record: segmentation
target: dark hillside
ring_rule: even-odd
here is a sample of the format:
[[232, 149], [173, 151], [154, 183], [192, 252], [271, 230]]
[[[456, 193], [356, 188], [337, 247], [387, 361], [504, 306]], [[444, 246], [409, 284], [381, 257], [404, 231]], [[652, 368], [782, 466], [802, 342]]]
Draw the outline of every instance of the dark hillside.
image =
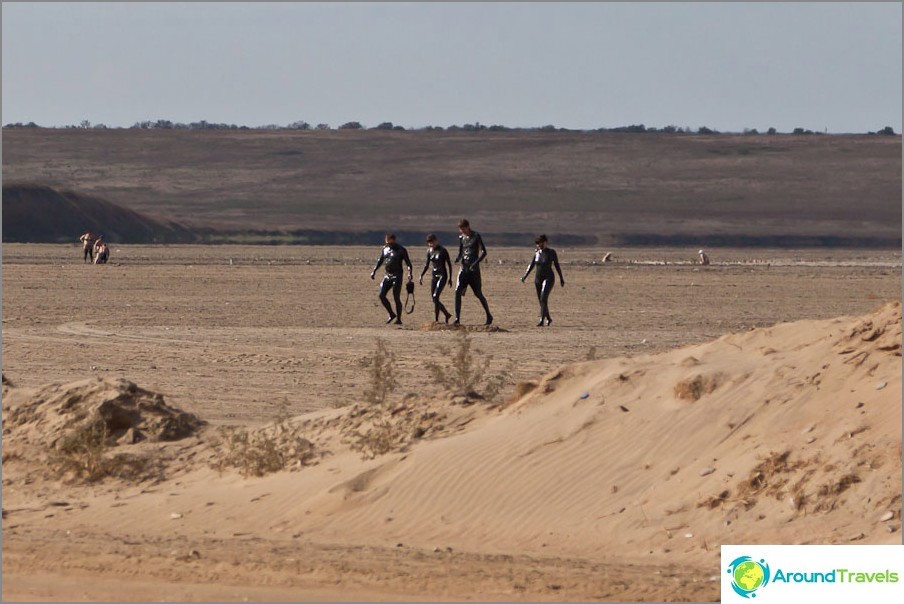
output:
[[273, 241], [344, 242], [370, 231], [453, 232], [458, 219], [466, 216], [491, 244], [493, 233], [528, 233], [546, 232], [552, 240], [604, 245], [848, 246], [901, 247], [901, 136], [852, 135], [764, 135], [583, 132], [486, 132], [341, 130], [337, 131], [193, 130], [63, 130], [22, 128], [3, 130], [3, 177], [83, 192], [148, 215], [164, 216], [194, 229], [236, 233], [297, 233]]
[[188, 242], [195, 240], [195, 236], [187, 229], [175, 223], [155, 220], [132, 210], [124, 208], [105, 200], [68, 191], [59, 191], [47, 186], [28, 184], [4, 184], [2, 190], [2, 242], [76, 242], [81, 234], [90, 229], [96, 233], [102, 233], [110, 243], [124, 242], [135, 243], [165, 243]]

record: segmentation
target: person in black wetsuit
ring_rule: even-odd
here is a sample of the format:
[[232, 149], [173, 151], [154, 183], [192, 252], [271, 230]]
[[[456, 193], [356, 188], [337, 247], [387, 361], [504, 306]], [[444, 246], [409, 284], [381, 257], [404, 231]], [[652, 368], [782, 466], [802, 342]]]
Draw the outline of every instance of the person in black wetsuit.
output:
[[432, 264], [431, 294], [434, 303], [435, 315], [435, 322], [439, 321], [440, 311], [445, 315], [445, 322], [448, 323], [451, 314], [440, 301], [440, 295], [443, 289], [447, 285], [452, 268], [450, 256], [445, 247], [439, 244], [436, 235], [430, 233], [426, 239], [428, 247], [426, 261], [418, 282], [423, 286], [423, 276]]
[[[375, 279], [376, 272], [381, 265], [385, 265], [385, 275], [381, 283], [379, 299], [390, 315], [385, 323], [392, 323], [401, 324], [402, 304], [400, 296], [403, 282], [403, 262], [407, 264], [408, 280], [412, 281], [412, 265], [406, 248], [397, 243], [394, 233], [387, 233], [385, 237], [385, 245], [377, 262], [371, 274], [371, 279]], [[395, 312], [387, 298], [387, 293], [392, 288], [395, 305]]]
[[455, 294], [455, 325], [460, 325], [461, 297], [469, 286], [482, 305], [486, 315], [486, 325], [492, 324], [493, 317], [489, 309], [487, 301], [482, 292], [481, 274], [479, 264], [488, 255], [480, 234], [471, 230], [468, 220], [462, 219], [459, 223], [459, 252], [454, 262], [461, 262], [461, 267], [459, 272]]
[[553, 266], [558, 273], [562, 288], [565, 283], [559, 263], [556, 251], [546, 246], [548, 241], [546, 234], [542, 234], [535, 239], [536, 249], [532, 260], [521, 280], [523, 284], [535, 266], [536, 267], [535, 282], [537, 296], [540, 304], [540, 320], [537, 326], [544, 326], [544, 319], [548, 327], [552, 321], [548, 308], [548, 300], [555, 283], [555, 277], [553, 271]]

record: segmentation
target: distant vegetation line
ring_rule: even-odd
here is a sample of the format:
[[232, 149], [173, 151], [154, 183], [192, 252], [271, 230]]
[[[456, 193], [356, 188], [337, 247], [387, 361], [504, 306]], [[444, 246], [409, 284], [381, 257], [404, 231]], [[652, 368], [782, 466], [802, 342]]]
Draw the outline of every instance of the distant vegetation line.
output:
[[[664, 133], [714, 135], [721, 134], [775, 135], [780, 134], [805, 135], [854, 134], [856, 133], [829, 133], [798, 127], [787, 133], [778, 132], [776, 128], [771, 127], [761, 132], [755, 128], [745, 128], [740, 132], [724, 132], [705, 126], [694, 128], [686, 126], [667, 125], [660, 128], [636, 124], [626, 126], [579, 129], [568, 129], [549, 124], [535, 127], [511, 127], [497, 124], [489, 125], [479, 123], [447, 126], [435, 126], [431, 125], [419, 128], [408, 128], [388, 122], [383, 122], [375, 126], [367, 127], [357, 121], [347, 122], [335, 128], [325, 123], [313, 125], [305, 121], [297, 121], [284, 125], [272, 124], [253, 126], [210, 122], [203, 120], [188, 123], [174, 122], [170, 120], [159, 119], [139, 121], [127, 128], [121, 127], [109, 127], [102, 123], [93, 124], [86, 119], [76, 125], [54, 126], [41, 126], [32, 121], [26, 123], [20, 122], [4, 124], [3, 128], [91, 129], [102, 129], [211, 130], [316, 130], [320, 131], [339, 130], [429, 131], [443, 131], [454, 132], [458, 131], [521, 132], [601, 132], [624, 133]], [[897, 135], [890, 125], [875, 131], [867, 131], [867, 135]]]

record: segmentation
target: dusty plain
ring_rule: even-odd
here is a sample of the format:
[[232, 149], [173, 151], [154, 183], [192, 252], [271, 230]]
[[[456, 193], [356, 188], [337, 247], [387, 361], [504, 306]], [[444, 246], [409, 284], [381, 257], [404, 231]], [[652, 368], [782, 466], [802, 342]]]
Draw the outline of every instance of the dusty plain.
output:
[[[702, 539], [678, 519], [695, 514], [693, 500], [719, 491], [694, 485], [674, 489], [691, 500], [679, 509], [652, 487], [599, 485], [570, 501], [559, 495], [559, 474], [569, 475], [569, 458], [552, 458], [530, 470], [552, 482], [548, 489], [524, 486], [524, 504], [503, 519], [476, 495], [467, 499], [469, 470], [481, 467], [479, 456], [497, 459], [503, 472], [520, 440], [480, 402], [457, 433], [368, 461], [344, 452], [316, 467], [257, 479], [214, 470], [194, 459], [197, 444], [171, 446], [178, 459], [166, 480], [136, 485], [109, 479], [89, 485], [35, 478], [15, 468], [4, 430], [3, 505], [3, 600], [12, 600], [678, 600], [712, 601], [718, 598], [718, 534], [726, 526], [707, 516], [709, 537]], [[395, 355], [399, 385], [396, 395], [443, 396], [425, 365], [453, 346], [454, 332], [434, 328], [427, 287], [416, 288], [417, 307], [401, 327], [386, 325], [370, 274], [377, 247], [113, 246], [110, 265], [83, 265], [78, 246], [5, 244], [2, 271], [2, 361], [4, 377], [21, 390], [94, 378], [124, 378], [209, 422], [211, 431], [223, 426], [259, 427], [273, 420], [284, 406], [292, 416], [329, 414], [363, 401], [369, 382], [368, 364], [380, 338]], [[499, 400], [512, 401], [514, 385], [586, 360], [616, 359], [617, 376], [685, 366], [687, 358], [732, 374], [724, 352], [706, 352], [711, 341], [730, 333], [739, 351], [751, 330], [786, 322], [857, 318], [901, 297], [901, 253], [881, 250], [711, 250], [712, 266], [694, 266], [695, 249], [631, 248], [621, 249], [559, 248], [567, 285], [552, 292], [553, 327], [537, 328], [533, 285], [518, 282], [532, 250], [491, 247], [483, 276], [498, 331], [472, 331], [472, 344], [509, 382]], [[582, 435], [550, 441], [580, 446], [578, 470], [603, 454], [617, 458], [623, 446], [640, 468], [675, 472], [691, 452], [658, 450], [652, 442], [673, 437], [661, 426], [645, 448], [624, 433], [596, 446]], [[571, 420], [558, 411], [541, 421], [536, 414], [570, 403], [585, 388], [595, 397], [593, 386], [575, 380], [562, 396], [523, 410], [536, 421], [523, 429], [541, 442]], [[764, 542], [805, 542], [824, 509], [817, 503], [790, 529], [773, 519], [757, 525]], [[890, 364], [876, 365], [850, 389], [875, 394], [874, 383], [890, 370], [880, 395], [900, 399], [900, 356]], [[869, 425], [890, 425], [892, 448], [872, 453], [871, 463], [900, 468], [900, 405]], [[637, 515], [627, 524], [583, 516], [586, 505], [618, 506], [617, 496]], [[812, 533], [825, 542], [844, 542], [859, 511], [854, 503], [832, 502], [841, 509], [837, 535]], [[900, 484], [863, 480], [883, 505], [900, 508]], [[785, 340], [802, 348], [820, 344], [823, 323], [786, 332]], [[674, 545], [648, 531], [650, 522], [674, 523], [681, 543]], [[464, 297], [463, 324], [477, 327], [484, 318], [473, 296]], [[473, 479], [486, 493], [524, 469], [512, 465], [508, 475]], [[757, 511], [772, 518], [789, 512], [764, 496]], [[865, 542], [898, 542], [900, 534], [865, 531]], [[405, 240], [419, 275], [424, 249]], [[734, 460], [737, 467], [767, 453], [764, 447]], [[595, 375], [586, 368], [565, 371], [570, 380]], [[753, 538], [752, 528], [736, 519], [737, 536]], [[574, 434], [605, 424], [594, 414]], [[445, 471], [431, 474], [434, 459], [445, 460]], [[659, 425], [655, 415], [642, 416], [641, 425]], [[491, 448], [476, 435], [497, 435]], [[469, 504], [482, 511], [469, 521]], [[896, 337], [900, 354], [900, 306]], [[900, 532], [900, 511], [891, 513]], [[452, 291], [442, 296], [451, 309]]]

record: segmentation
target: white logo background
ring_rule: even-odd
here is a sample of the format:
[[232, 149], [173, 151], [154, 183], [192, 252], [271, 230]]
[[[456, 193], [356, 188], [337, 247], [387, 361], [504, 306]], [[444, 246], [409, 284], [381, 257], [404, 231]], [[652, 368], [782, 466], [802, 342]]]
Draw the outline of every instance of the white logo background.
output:
[[[904, 603], [904, 545], [722, 545], [721, 550], [721, 603], [726, 604], [739, 604], [745, 602], [756, 604], [798, 604], [802, 602], [817, 604], [833, 604], [837, 602], [849, 602], [856, 598], [862, 604]], [[748, 556], [757, 562], [763, 559], [770, 568], [770, 582], [754, 591], [755, 597], [747, 598], [738, 595], [732, 587], [732, 577], [727, 571], [730, 563], [741, 556]], [[836, 572], [836, 583], [803, 583], [774, 581], [779, 570], [785, 573], [825, 573], [844, 568], [849, 572], [874, 573], [895, 572], [898, 576], [898, 583], [873, 582], [869, 583], [841, 582], [841, 575]]]

